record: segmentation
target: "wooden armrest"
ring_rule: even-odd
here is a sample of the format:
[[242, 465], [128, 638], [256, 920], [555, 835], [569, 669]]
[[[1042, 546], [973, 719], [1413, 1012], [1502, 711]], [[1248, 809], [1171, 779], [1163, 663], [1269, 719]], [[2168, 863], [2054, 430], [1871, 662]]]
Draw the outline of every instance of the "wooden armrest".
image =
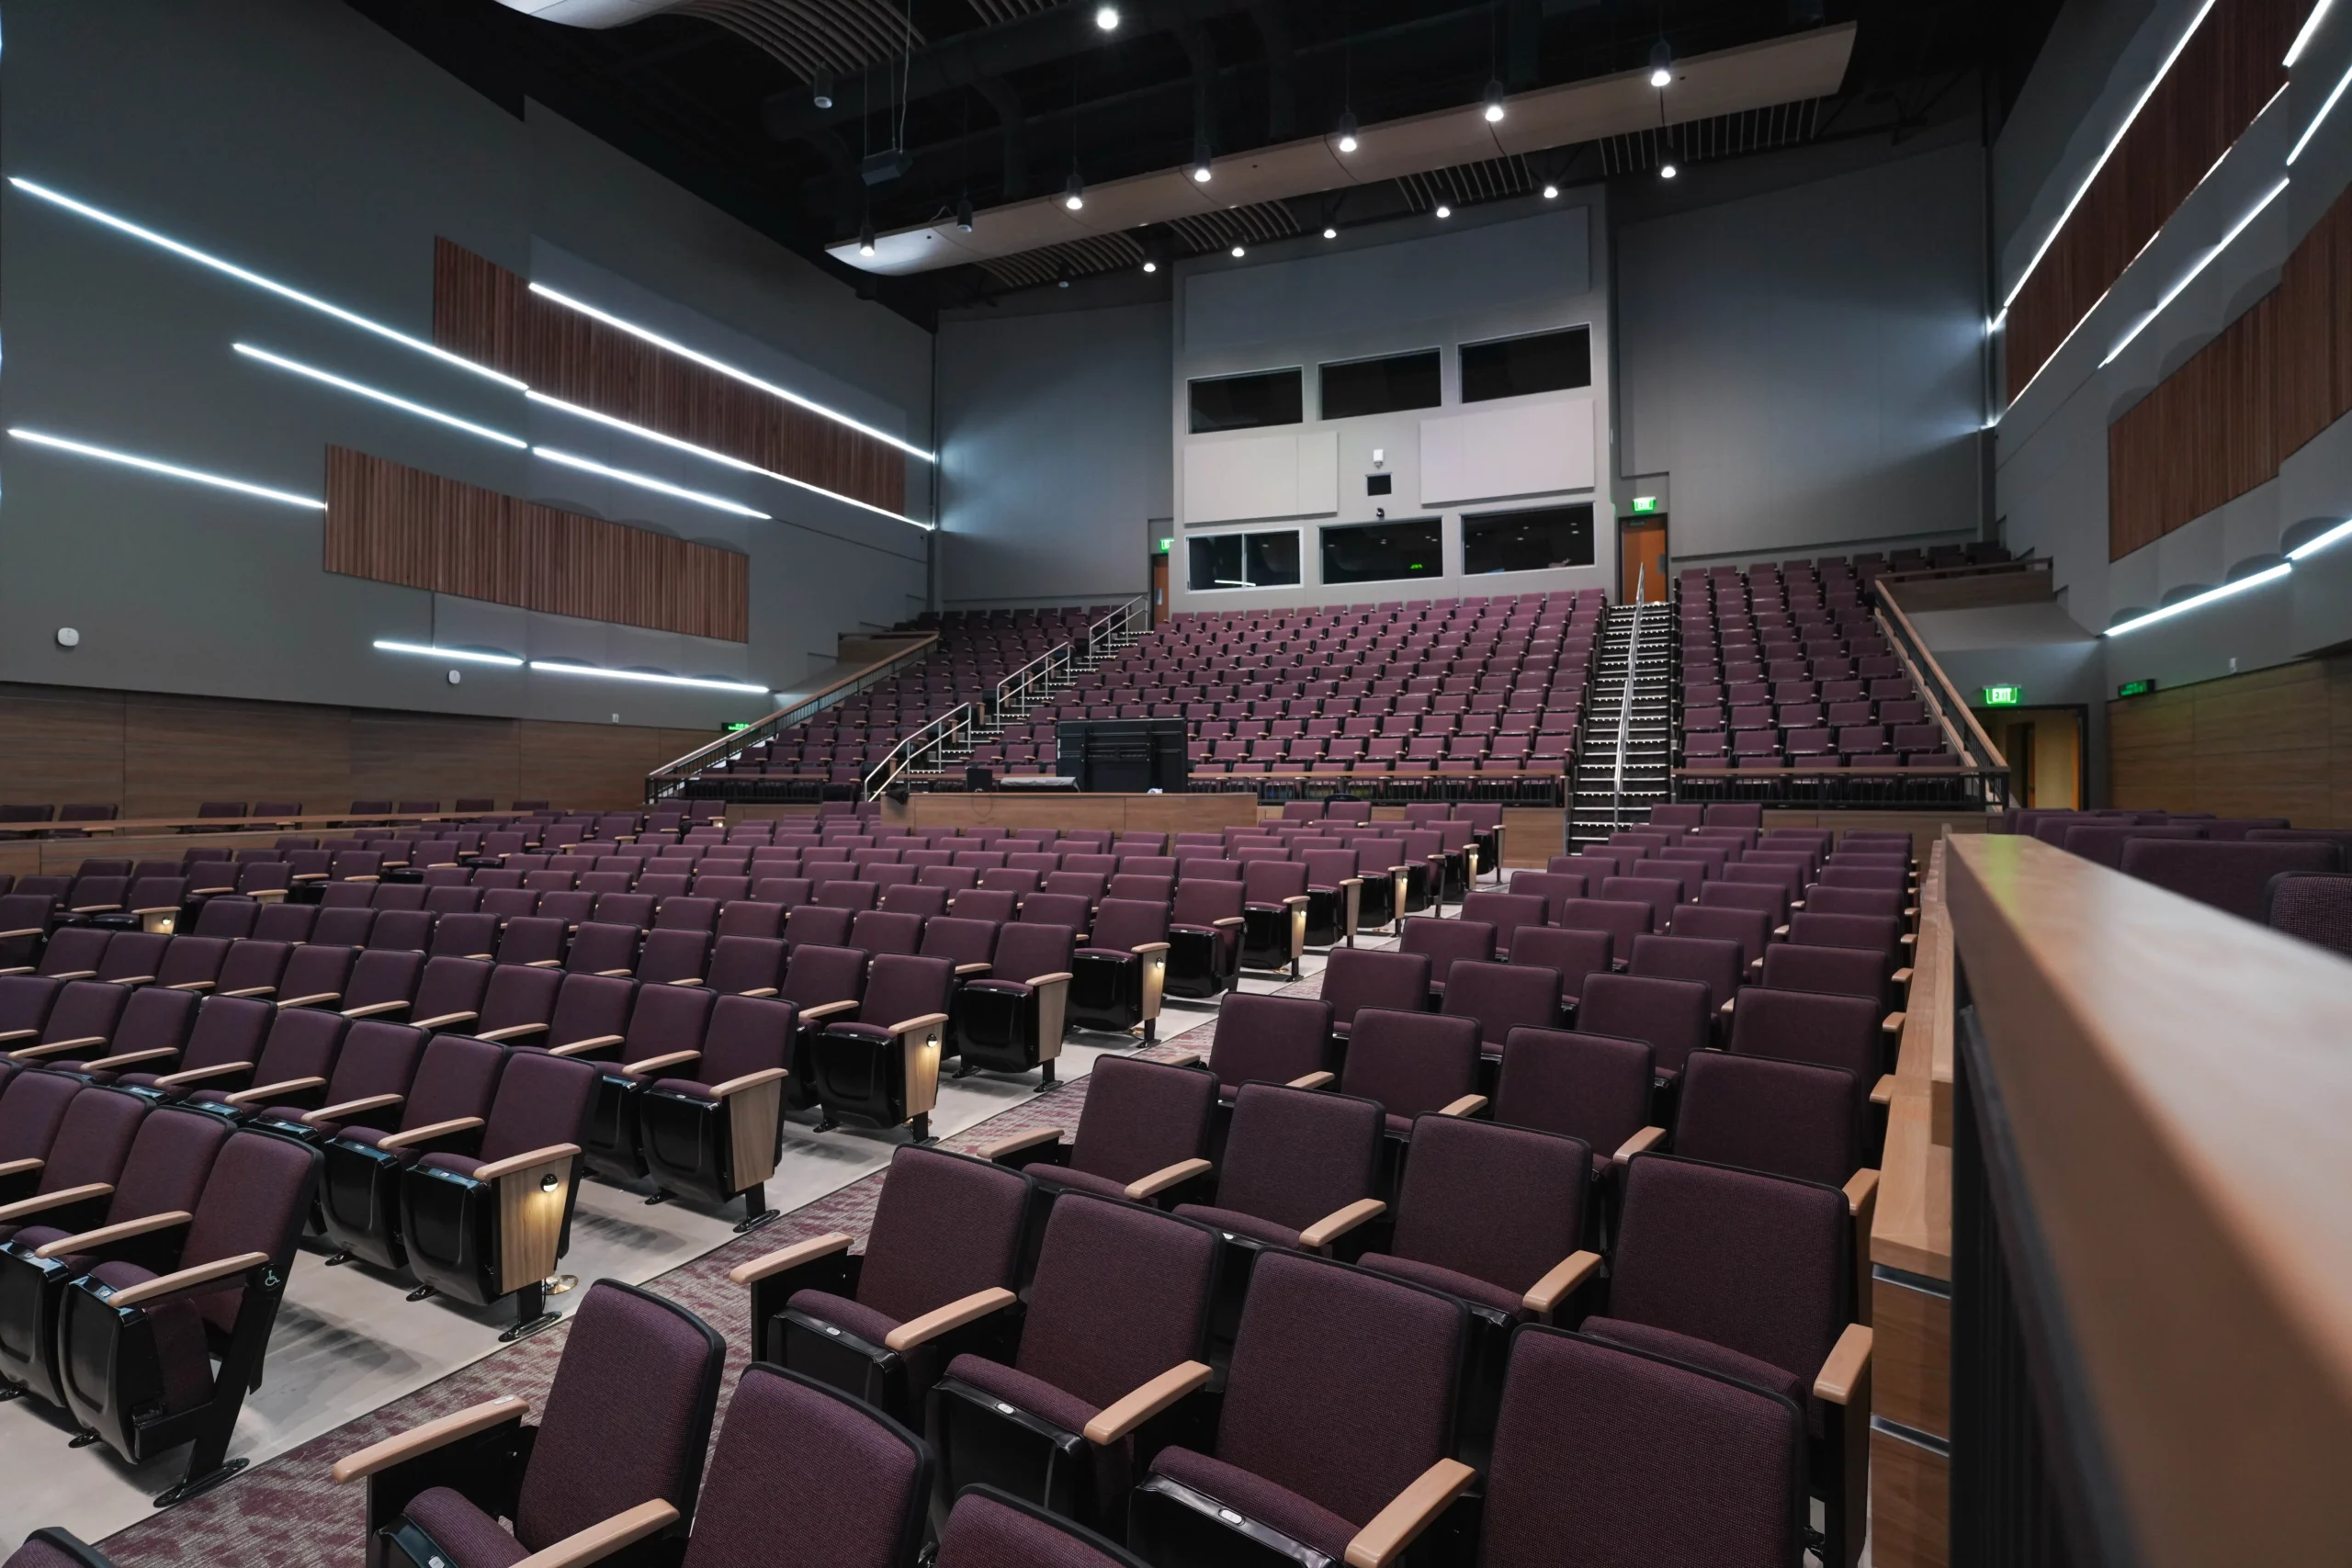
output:
[[1130, 951], [1139, 956], [1148, 956], [1154, 953], [1169, 952], [1170, 944], [1165, 942], [1156, 942], [1135, 945]]
[[1905, 946], [1916, 946], [1916, 933], [1905, 932], [1900, 935], [1898, 940], [1900, 944]]
[[528, 1402], [519, 1397], [507, 1394], [423, 1424], [345, 1456], [334, 1463], [330, 1472], [334, 1482], [347, 1483], [400, 1464], [446, 1445], [528, 1415]]
[[341, 1016], [354, 1020], [368, 1018], [383, 1013], [404, 1010], [412, 1004], [409, 1000], [390, 1000], [341, 1010]]
[[1142, 1201], [1213, 1168], [1211, 1161], [1196, 1157], [1176, 1162], [1129, 1183], [1123, 1190], [1129, 1201]]
[[1906, 1011], [1897, 1010], [1888, 1014], [1882, 1023], [1883, 1032], [1891, 1035], [1900, 1035], [1905, 1026], [1907, 1016]]
[[344, 1122], [365, 1112], [401, 1104], [404, 1098], [398, 1094], [387, 1093], [359, 1098], [318, 1109], [305, 1113], [301, 1119], [306, 1124], [315, 1126], [333, 1122]]
[[1913, 976], [1913, 969], [1907, 965], [1896, 970], [1893, 976], [1894, 983], [1899, 986], [1908, 986]]
[[1487, 1097], [1475, 1093], [1463, 1096], [1441, 1108], [1437, 1113], [1447, 1116], [1461, 1117], [1473, 1115], [1488, 1104]]
[[777, 987], [768, 987], [749, 989], [736, 994], [748, 998], [775, 998], [777, 994]]
[[699, 1059], [701, 1054], [697, 1049], [670, 1053], [631, 1063], [621, 1065], [622, 1073], [633, 1078], [667, 1067]]
[[1728, 1016], [1733, 1013], [1736, 998], [1724, 1000], [1718, 1010], [1720, 1015]]
[[1085, 1426], [1083, 1435], [1090, 1443], [1106, 1446], [1133, 1434], [1141, 1426], [1207, 1383], [1213, 1374], [1210, 1365], [1189, 1359], [1169, 1369], [1101, 1409]]
[[1166, 1065], [1190, 1068], [1200, 1066], [1204, 1059], [1201, 1053], [1187, 1051], [1180, 1051], [1166, 1059]]
[[1597, 1271], [1602, 1261], [1600, 1255], [1590, 1250], [1579, 1250], [1571, 1255], [1551, 1269], [1523, 1294], [1523, 1304], [1529, 1311], [1546, 1317]]
[[255, 998], [268, 997], [276, 990], [275, 986], [264, 985], [220, 993], [231, 998]]
[[1033, 988], [1039, 988], [1057, 984], [1068, 984], [1074, 976], [1072, 973], [1065, 971], [1046, 974], [1030, 977], [1025, 983]]
[[39, 926], [29, 928], [20, 928], [5, 931], [0, 931], [0, 940], [39, 936], [45, 934], [45, 928]]
[[527, 1034], [546, 1032], [549, 1026], [546, 1021], [520, 1023], [491, 1031], [478, 1032], [474, 1037], [486, 1042], [501, 1043]]
[[379, 1149], [393, 1149], [411, 1146], [437, 1138], [483, 1126], [483, 1118], [468, 1116], [452, 1119], [395, 1133], [379, 1139], [375, 1146]]
[[1790, 928], [1786, 923], [1774, 928], [1772, 935], [1777, 939], [1784, 939], [1789, 935]]
[[626, 1036], [619, 1034], [605, 1034], [583, 1039], [548, 1048], [549, 1055], [568, 1057], [624, 1043]]
[[1890, 1106], [1896, 1088], [1895, 1075], [1884, 1074], [1877, 1080], [1870, 1094], [1870, 1103], [1879, 1106]]
[[933, 1012], [914, 1017], [891, 1025], [888, 1032], [895, 1035], [901, 1035], [944, 1025], [948, 1020], [948, 1014], [942, 1012]]
[[1242, 916], [1220, 918], [1210, 922], [1213, 927], [1221, 929], [1242, 926], [1246, 923]]
[[679, 1517], [676, 1507], [666, 1500], [654, 1497], [581, 1530], [520, 1560], [515, 1568], [584, 1568], [665, 1529]]
[[1873, 1337], [1871, 1327], [1857, 1324], [1848, 1324], [1813, 1382], [1814, 1396], [1838, 1405], [1849, 1405], [1859, 1390], [1865, 1390]]
[[158, 1077], [155, 1082], [157, 1088], [175, 1088], [186, 1084], [200, 1083], [208, 1079], [250, 1071], [254, 1064], [245, 1062], [219, 1064], [209, 1067], [195, 1068]]
[[958, 978], [978, 975], [986, 975], [991, 972], [992, 964], [985, 963], [978, 963], [956, 965], [954, 973]]
[[1624, 1142], [1612, 1155], [1614, 1164], [1623, 1165], [1637, 1155], [1653, 1147], [1665, 1137], [1665, 1129], [1655, 1125], [1643, 1127]]
[[128, 1308], [219, 1283], [269, 1262], [269, 1255], [257, 1251], [242, 1253], [146, 1280], [112, 1293], [107, 1304], [118, 1309]]
[[1872, 1202], [1880, 1179], [1880, 1172], [1873, 1168], [1864, 1168], [1856, 1171], [1843, 1188], [1849, 1201], [1850, 1215], [1859, 1217], [1865, 1213]]
[[0, 1177], [19, 1175], [40, 1170], [45, 1164], [45, 1160], [39, 1157], [23, 1157], [0, 1163]]
[[749, 1284], [831, 1254], [845, 1252], [853, 1246], [854, 1237], [842, 1233], [830, 1233], [804, 1240], [738, 1266], [729, 1271], [729, 1278], [735, 1284]]
[[1315, 1071], [1288, 1081], [1287, 1087], [1304, 1089], [1315, 1089], [1322, 1088], [1335, 1081], [1336, 1075], [1329, 1071]]
[[120, 1054], [86, 1062], [84, 1066], [84, 1071], [119, 1071], [141, 1062], [176, 1057], [179, 1053], [168, 1047], [155, 1047], [145, 1050]]
[[324, 1077], [312, 1076], [254, 1087], [226, 1096], [226, 1103], [242, 1108], [250, 1105], [266, 1103], [272, 1098], [324, 1087], [327, 1081]]
[[1058, 1143], [1063, 1134], [1060, 1129], [1044, 1128], [1015, 1135], [985, 1146], [978, 1151], [979, 1157], [992, 1161], [1000, 1160], [1008, 1156], [1034, 1147]]
[[723, 1099], [744, 1090], [787, 1078], [789, 1075], [786, 1069], [779, 1067], [757, 1070], [710, 1087], [709, 1092], [714, 1099]]
[[1386, 1568], [1475, 1481], [1477, 1472], [1457, 1461], [1447, 1459], [1438, 1461], [1401, 1492], [1353, 1537], [1346, 1549], [1343, 1561], [1351, 1568]]
[[1317, 1221], [1300, 1233], [1300, 1246], [1309, 1249], [1317, 1249], [1384, 1213], [1387, 1205], [1380, 1200], [1363, 1199], [1348, 1204]]
[[277, 1005], [282, 1009], [300, 1008], [329, 1003], [338, 1000], [342, 993], [338, 991], [328, 991], [294, 998], [280, 998]]
[[94, 1035], [37, 1044], [7, 1053], [12, 1060], [34, 1060], [93, 1045], [103, 1045], [107, 1043], [106, 1037]]
[[562, 960], [555, 958], [549, 958], [541, 960], [531, 961], [526, 966], [537, 967], [560, 967]]
[[200, 991], [213, 989], [217, 981], [208, 979], [199, 979], [176, 983], [164, 989], [170, 990]]
[[634, 977], [634, 969], [626, 966], [622, 966], [594, 972], [599, 977]]
[[797, 1021], [804, 1023], [811, 1021], [831, 1017], [842, 1012], [854, 1010], [860, 1005], [856, 999], [853, 998], [797, 1010]]
[[62, 983], [79, 979], [91, 979], [97, 974], [94, 968], [75, 971], [62, 971], [55, 972], [50, 976]]
[[35, 1028], [21, 1028], [0, 1032], [0, 1043], [21, 1039], [35, 1035], [40, 1032]]
[[72, 1256], [191, 1223], [192, 1215], [188, 1211], [172, 1211], [119, 1223], [62, 1238], [35, 1249], [35, 1258], [44, 1259]]
[[1293, 908], [1304, 908], [1311, 902], [1310, 897], [1306, 895], [1284, 896], [1281, 901], [1286, 906]]
[[888, 1334], [884, 1343], [888, 1349], [903, 1352], [971, 1323], [1013, 1303], [1017, 1298], [1012, 1291], [1001, 1287], [991, 1287], [970, 1294], [901, 1324]]
[[456, 1011], [425, 1019], [411, 1020], [411, 1026], [420, 1029], [430, 1030], [478, 1020], [479, 1014], [473, 1011]]
[[576, 1144], [561, 1143], [529, 1151], [480, 1167], [472, 1173], [475, 1179], [487, 1183], [537, 1166], [560, 1159], [575, 1158], [582, 1152]]

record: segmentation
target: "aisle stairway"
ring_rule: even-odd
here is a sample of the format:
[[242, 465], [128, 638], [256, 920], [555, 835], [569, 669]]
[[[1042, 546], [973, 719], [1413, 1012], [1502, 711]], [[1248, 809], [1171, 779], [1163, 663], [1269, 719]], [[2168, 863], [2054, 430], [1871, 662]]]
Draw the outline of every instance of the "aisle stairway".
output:
[[981, 717], [968, 733], [968, 741], [943, 746], [933, 762], [922, 771], [960, 774], [978, 745], [1001, 739], [1008, 726], [1025, 723], [1033, 710], [1049, 704], [1141, 639], [1136, 618], [1114, 619], [1104, 637], [1090, 653], [1082, 638], [1070, 643], [1071, 658], [1056, 671], [1051, 679], [1029, 688], [1020, 699], [1010, 701], [994, 715]]
[[1590, 697], [1580, 722], [1569, 809], [1568, 838], [1572, 844], [1605, 840], [1613, 831], [1647, 820], [1649, 808], [1668, 799], [1672, 758], [1672, 695], [1675, 689], [1675, 652], [1671, 604], [1649, 604], [1611, 606], [1595, 655]]

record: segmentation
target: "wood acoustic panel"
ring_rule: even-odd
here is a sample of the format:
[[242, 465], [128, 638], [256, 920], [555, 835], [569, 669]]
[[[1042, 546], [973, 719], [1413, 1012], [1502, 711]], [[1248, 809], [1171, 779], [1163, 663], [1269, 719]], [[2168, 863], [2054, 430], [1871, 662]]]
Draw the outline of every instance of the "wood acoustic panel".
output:
[[2287, 77], [2280, 62], [2307, 7], [2305, 0], [2220, 0], [2200, 24], [2034, 266], [2008, 309], [2005, 340], [2008, 398], [2013, 401], [2220, 158], [2241, 136]]
[[748, 640], [748, 556], [647, 530], [560, 511], [332, 445], [328, 449], [324, 567], [330, 571], [548, 613], [739, 642]]
[[2110, 559], [2120, 558], [2273, 479], [2287, 457], [2352, 409], [2352, 285], [2344, 278], [2352, 263], [2352, 191], [2338, 197], [2286, 260], [2279, 283], [2117, 420], [2108, 430]]
[[2283, 817], [2301, 827], [2352, 827], [2352, 656], [2304, 660], [2109, 703], [2109, 796], [2117, 807], [2211, 811], [2225, 817]]
[[526, 381], [546, 394], [738, 458], [835, 493], [903, 514], [907, 457], [897, 447], [530, 292], [528, 280], [446, 239], [435, 239], [433, 340], [439, 346]]

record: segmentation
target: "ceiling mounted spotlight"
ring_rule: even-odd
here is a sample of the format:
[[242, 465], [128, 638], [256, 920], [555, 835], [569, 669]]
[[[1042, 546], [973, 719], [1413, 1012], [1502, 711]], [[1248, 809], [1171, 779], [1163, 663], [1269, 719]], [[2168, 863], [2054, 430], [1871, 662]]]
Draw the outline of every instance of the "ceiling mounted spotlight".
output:
[[862, 225], [858, 244], [858, 253], [863, 257], [871, 258], [876, 254], [876, 234], [870, 217]]
[[962, 232], [970, 233], [974, 228], [974, 208], [968, 193], [959, 196], [956, 218], [956, 226]]
[[1672, 180], [1678, 176], [1679, 169], [1676, 164], [1670, 159], [1661, 164], [1659, 172], [1660, 178], [1664, 180]]
[[1351, 153], [1358, 149], [1358, 121], [1351, 112], [1343, 112], [1339, 120], [1337, 128], [1337, 147], [1341, 153]]
[[1142, 264], [1141, 270], [1147, 274], [1156, 273], [1159, 265], [1157, 261], [1148, 256]]
[[1073, 166], [1066, 186], [1063, 199], [1066, 209], [1073, 212], [1080, 210], [1084, 205], [1084, 187], [1082, 179], [1078, 170]]
[[1339, 236], [1336, 227], [1327, 226], [1322, 231], [1322, 237], [1327, 241], [1335, 239]]
[[1104, 32], [1114, 31], [1120, 24], [1121, 17], [1116, 6], [1105, 4], [1099, 6], [1094, 14], [1094, 23], [1099, 29]]
[[1242, 258], [1246, 254], [1246, 247], [1238, 243], [1231, 247], [1230, 254], [1236, 259]]
[[1491, 78], [1485, 90], [1483, 115], [1487, 123], [1498, 123], [1505, 118], [1505, 93], [1503, 85], [1499, 80]]
[[831, 109], [834, 104], [834, 87], [832, 73], [828, 69], [820, 68], [816, 71], [811, 79], [811, 103], [819, 110]]
[[1667, 41], [1661, 37], [1654, 45], [1650, 54], [1649, 84], [1654, 87], [1663, 89], [1670, 85], [1673, 78], [1671, 51]]
[[1205, 184], [1211, 180], [1213, 173], [1209, 154], [1204, 148], [1195, 153], [1190, 175], [1197, 183]]
[[1450, 219], [1452, 212], [1451, 206], [1441, 202], [1434, 209], [1434, 216], [1441, 220]]
[[1556, 199], [1559, 195], [1559, 190], [1556, 185], [1548, 183], [1543, 187], [1542, 194], [1544, 198], [1547, 200]]

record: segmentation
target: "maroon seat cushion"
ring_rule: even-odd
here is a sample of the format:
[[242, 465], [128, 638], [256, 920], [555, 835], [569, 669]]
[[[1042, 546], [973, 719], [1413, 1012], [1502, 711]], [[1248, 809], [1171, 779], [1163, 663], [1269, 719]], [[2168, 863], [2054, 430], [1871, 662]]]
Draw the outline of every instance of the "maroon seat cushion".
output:
[[1491, 1308], [1521, 1318], [1532, 1315], [1525, 1311], [1522, 1297], [1492, 1283], [1440, 1266], [1380, 1253], [1366, 1253], [1358, 1261], [1362, 1266], [1458, 1297], [1476, 1305]]
[[1026, 1173], [1041, 1185], [1094, 1193], [1115, 1199], [1125, 1199], [1126, 1183], [1068, 1167], [1053, 1166], [1040, 1162], [1026, 1168]]
[[458, 1568], [506, 1568], [528, 1555], [524, 1547], [492, 1517], [458, 1493], [447, 1487], [433, 1487], [414, 1496], [406, 1507], [406, 1517], [424, 1530], [447, 1551]]
[[1174, 1212], [1179, 1217], [1190, 1219], [1273, 1246], [1296, 1248], [1301, 1245], [1299, 1232], [1246, 1213], [1204, 1205], [1182, 1204]]
[[1357, 1529], [1347, 1519], [1282, 1486], [1239, 1468], [1187, 1449], [1173, 1447], [1162, 1450], [1152, 1464], [1153, 1472], [1203, 1494], [1337, 1561], [1342, 1558]]
[[[899, 1325], [900, 1321], [854, 1301], [820, 1291], [806, 1290], [795, 1292], [786, 1303], [787, 1308], [842, 1328], [877, 1348], [882, 1348], [888, 1334]], [[902, 1353], [910, 1385], [920, 1388], [936, 1380], [938, 1362], [935, 1342]]]
[[415, 1163], [422, 1168], [447, 1171], [462, 1176], [471, 1177], [475, 1171], [487, 1162], [480, 1156], [451, 1151], [442, 1151], [424, 1154]]
[[[153, 1342], [163, 1382], [164, 1412], [176, 1416], [204, 1404], [212, 1393], [213, 1378], [198, 1296], [181, 1296], [151, 1304], [143, 1310], [153, 1328]], [[157, 1278], [154, 1272], [122, 1259], [100, 1263], [90, 1276], [117, 1291]]]
[[1810, 1391], [1804, 1379], [1761, 1360], [1699, 1338], [1634, 1322], [1597, 1316], [1585, 1319], [1580, 1331], [1589, 1336], [1667, 1358], [1786, 1396], [1804, 1407]]
[[1082, 1433], [1085, 1424], [1098, 1413], [1095, 1406], [1051, 1383], [989, 1359], [970, 1354], [958, 1355], [947, 1367], [947, 1374], [1073, 1433]]

